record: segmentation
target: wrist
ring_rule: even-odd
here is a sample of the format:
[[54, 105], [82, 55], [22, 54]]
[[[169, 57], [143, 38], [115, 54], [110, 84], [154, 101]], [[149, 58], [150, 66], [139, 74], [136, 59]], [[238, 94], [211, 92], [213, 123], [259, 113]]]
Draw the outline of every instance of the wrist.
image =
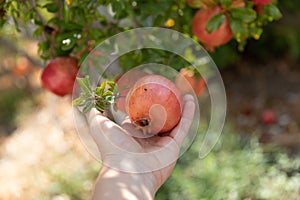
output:
[[93, 199], [138, 199], [153, 200], [157, 190], [156, 186], [155, 179], [151, 173], [130, 173], [119, 171], [115, 169], [110, 168], [104, 165], [101, 169], [95, 186], [94, 197]]

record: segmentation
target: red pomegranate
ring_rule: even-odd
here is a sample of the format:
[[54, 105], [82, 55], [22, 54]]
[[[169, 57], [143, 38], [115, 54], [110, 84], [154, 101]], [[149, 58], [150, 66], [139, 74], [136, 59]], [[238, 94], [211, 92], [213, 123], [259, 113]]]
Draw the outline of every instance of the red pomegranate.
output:
[[199, 10], [194, 17], [192, 23], [192, 28], [193, 34], [197, 37], [199, 41], [203, 43], [205, 47], [208, 51], [214, 51], [214, 48], [218, 46], [222, 45], [228, 42], [232, 39], [233, 35], [233, 34], [230, 27], [228, 18], [227, 15], [223, 23], [218, 29], [210, 33], [209, 34], [206, 30], [206, 26], [210, 19], [216, 15], [217, 14], [221, 13], [221, 7], [217, 6], [213, 7], [211, 7], [204, 9]]
[[57, 57], [49, 62], [45, 69], [43, 71], [41, 77], [42, 83], [45, 88], [55, 94], [59, 96], [64, 96], [70, 94], [72, 94], [73, 88], [74, 83], [79, 69], [78, 65], [78, 61], [76, 58], [70, 57]]
[[260, 119], [261, 117], [261, 122], [264, 124], [271, 124], [276, 122], [276, 116], [273, 110], [265, 109], [267, 110], [264, 110], [261, 114]]
[[254, 5], [260, 6], [269, 4], [273, 2], [273, 0], [253, 0], [251, 1], [255, 4]]
[[117, 107], [120, 111], [125, 112], [126, 112], [125, 105], [125, 100], [128, 93], [137, 80], [149, 74], [141, 70], [130, 70], [122, 75], [116, 79], [116, 81], [119, 91], [120, 95], [117, 102]]
[[206, 87], [205, 81], [200, 77], [196, 77], [193, 71], [193, 70], [186, 68], [182, 68], [179, 73], [176, 77], [176, 79], [175, 83], [178, 89], [184, 94], [184, 93], [188, 93], [194, 91], [197, 96], [200, 96], [204, 91]]
[[161, 133], [169, 131], [177, 125], [181, 117], [182, 109], [182, 97], [180, 92], [175, 85], [175, 84], [168, 79], [162, 76], [158, 75], [147, 75], [137, 81], [126, 97], [126, 109], [127, 113], [134, 124], [145, 132], [155, 134]]

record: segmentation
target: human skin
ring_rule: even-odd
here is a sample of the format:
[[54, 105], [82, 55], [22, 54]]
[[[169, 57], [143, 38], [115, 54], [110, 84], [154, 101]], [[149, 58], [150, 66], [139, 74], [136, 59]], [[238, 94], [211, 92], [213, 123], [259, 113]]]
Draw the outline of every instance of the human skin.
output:
[[[194, 98], [190, 95], [185, 95], [183, 99], [183, 109], [181, 119], [177, 126], [170, 133], [159, 136], [155, 135], [147, 138], [140, 138], [132, 137], [132, 135], [143, 134], [141, 131], [135, 128], [128, 118], [124, 118], [119, 125], [110, 120], [95, 109], [91, 110], [87, 117], [91, 134], [98, 147], [101, 154], [102, 162], [102, 167], [96, 181], [92, 199], [94, 200], [119, 199], [123, 199], [138, 200], [142, 199], [149, 200], [154, 198], [156, 192], [172, 173], [179, 155], [180, 149], [187, 135], [194, 116], [195, 108]], [[142, 153], [142, 156], [129, 156], [133, 153]], [[123, 166], [119, 163], [125, 163], [128, 167], [122, 168]], [[160, 153], [152, 153], [158, 151]]]

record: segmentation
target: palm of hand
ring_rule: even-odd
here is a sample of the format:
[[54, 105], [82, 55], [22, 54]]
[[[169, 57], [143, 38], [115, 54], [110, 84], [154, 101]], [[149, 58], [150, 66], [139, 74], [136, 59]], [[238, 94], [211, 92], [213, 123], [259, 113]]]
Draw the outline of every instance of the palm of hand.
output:
[[187, 134], [193, 119], [195, 107], [194, 101], [192, 95], [186, 95], [183, 102], [184, 106], [181, 120], [177, 126], [169, 133], [162, 136], [154, 136], [146, 138], [138, 138], [132, 136], [143, 135], [141, 131], [136, 129], [134, 125], [126, 118], [120, 122], [120, 126], [107, 118], [95, 109], [90, 112], [87, 117], [89, 122], [90, 132], [97, 145], [102, 157], [103, 164], [111, 168], [125, 172], [134, 173], [142, 173], [149, 178], [154, 179], [156, 184], [157, 188], [169, 177], [174, 167], [179, 154], [180, 148]]

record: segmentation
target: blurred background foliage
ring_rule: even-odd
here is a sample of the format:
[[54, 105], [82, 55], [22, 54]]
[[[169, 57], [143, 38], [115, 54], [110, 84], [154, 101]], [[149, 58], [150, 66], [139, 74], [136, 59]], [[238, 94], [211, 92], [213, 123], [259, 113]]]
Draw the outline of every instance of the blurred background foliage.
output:
[[[98, 43], [115, 33], [126, 30], [130, 27], [143, 26], [158, 26], [165, 27], [164, 23], [171, 18], [176, 22], [172, 28], [191, 35], [191, 19], [197, 10], [189, 7], [182, 1], [142, 1], [138, 8], [132, 9], [127, 6], [134, 1], [111, 1], [112, 9], [117, 13], [115, 17], [108, 20], [95, 12], [94, 6], [98, 4], [106, 6], [110, 3], [104, 0], [92, 1], [87, 0], [77, 1], [56, 1], [52, 4], [45, 0], [40, 2], [42, 6], [33, 5], [34, 1], [9, 1], [12, 5], [9, 11], [0, 10], [0, 17], [6, 12], [15, 15], [15, 19], [10, 17], [1, 22], [0, 40], [0, 143], [2, 164], [6, 160], [5, 147], [8, 135], [14, 136], [13, 133], [32, 112], [53, 100], [44, 94], [39, 80], [41, 71], [48, 59], [61, 55], [70, 55], [82, 58]], [[271, 144], [266, 145], [261, 143], [256, 127], [241, 131], [236, 129], [236, 121], [232, 120], [232, 113], [229, 109], [229, 119], [225, 126], [225, 130], [213, 151], [204, 159], [198, 159], [198, 152], [201, 140], [197, 139], [186, 153], [180, 158], [172, 175], [157, 194], [156, 199], [233, 199], [261, 199], [280, 200], [284, 199], [297, 200], [300, 196], [300, 170], [299, 147], [293, 148]], [[284, 62], [292, 68], [299, 68], [300, 56], [300, 1], [286, 1], [280, 0], [277, 5], [283, 16], [280, 20], [269, 23], [263, 27], [263, 32], [259, 40], [249, 38], [243, 52], [239, 51], [237, 42], [233, 40], [210, 53], [219, 68], [222, 74], [240, 68], [246, 61], [252, 68], [251, 73], [256, 71], [258, 66], [272, 65], [276, 62]], [[20, 199], [87, 199], [90, 195], [92, 186], [100, 166], [91, 157], [82, 161], [78, 158], [75, 162], [71, 159], [63, 163], [70, 152], [66, 151], [59, 157], [46, 164], [40, 161], [42, 169], [35, 166], [38, 170], [45, 172], [40, 176], [48, 176], [47, 183], [41, 188], [37, 188], [33, 198], [26, 197], [26, 191], [21, 190], [23, 195]], [[120, 59], [120, 65], [125, 71], [139, 64], [153, 62], [173, 65], [178, 71], [184, 64], [174, 57], [170, 58], [168, 53], [159, 51], [143, 50], [141, 54], [130, 53]], [[61, 46], [63, 40], [76, 34], [82, 38], [76, 38], [65, 46]], [[75, 2], [84, 4], [89, 9], [82, 9], [74, 4], [68, 11], [68, 2]], [[33, 10], [38, 9], [41, 16], [25, 11], [27, 5]], [[63, 166], [58, 168], [53, 167], [52, 163], [62, 163], [69, 166], [66, 171]], [[72, 149], [74, 158], [82, 155]], [[296, 127], [300, 123], [299, 119], [295, 117]], [[65, 134], [74, 134], [74, 132], [64, 130]], [[54, 15], [58, 10], [62, 11], [58, 16]], [[83, 40], [88, 34], [89, 40]], [[70, 23], [71, 18], [77, 23]], [[35, 173], [31, 168], [28, 173]], [[179, 3], [180, 11], [175, 5]], [[101, 23], [94, 24], [95, 19]], [[8, 192], [4, 191], [0, 195], [4, 195]], [[19, 199], [12, 195], [11, 199]], [[61, 4], [62, 9], [55, 4]], [[281, 95], [287, 95], [283, 90]], [[151, 58], [144, 56], [151, 54]], [[19, 31], [15, 30], [16, 24]], [[131, 19], [125, 19], [129, 15]], [[296, 131], [299, 138], [299, 130]], [[13, 149], [19, 149], [18, 145]], [[30, 181], [24, 185], [30, 185]], [[13, 189], [12, 194], [17, 193]], [[69, 104], [69, 99], [65, 99]]]
[[224, 131], [214, 149], [205, 159], [200, 159], [198, 153], [201, 146], [201, 140], [196, 139], [192, 146], [183, 157], [180, 158], [172, 175], [162, 187], [157, 194], [157, 199], [187, 199], [191, 200], [228, 199], [268, 199], [272, 200], [293, 199], [299, 199], [299, 193], [300, 176], [299, 172], [300, 162], [299, 156], [296, 155], [289, 157], [285, 149], [275, 148], [269, 153], [263, 147], [259, 145], [256, 136], [246, 140], [243, 136], [234, 133], [233, 128], [228, 122]]

